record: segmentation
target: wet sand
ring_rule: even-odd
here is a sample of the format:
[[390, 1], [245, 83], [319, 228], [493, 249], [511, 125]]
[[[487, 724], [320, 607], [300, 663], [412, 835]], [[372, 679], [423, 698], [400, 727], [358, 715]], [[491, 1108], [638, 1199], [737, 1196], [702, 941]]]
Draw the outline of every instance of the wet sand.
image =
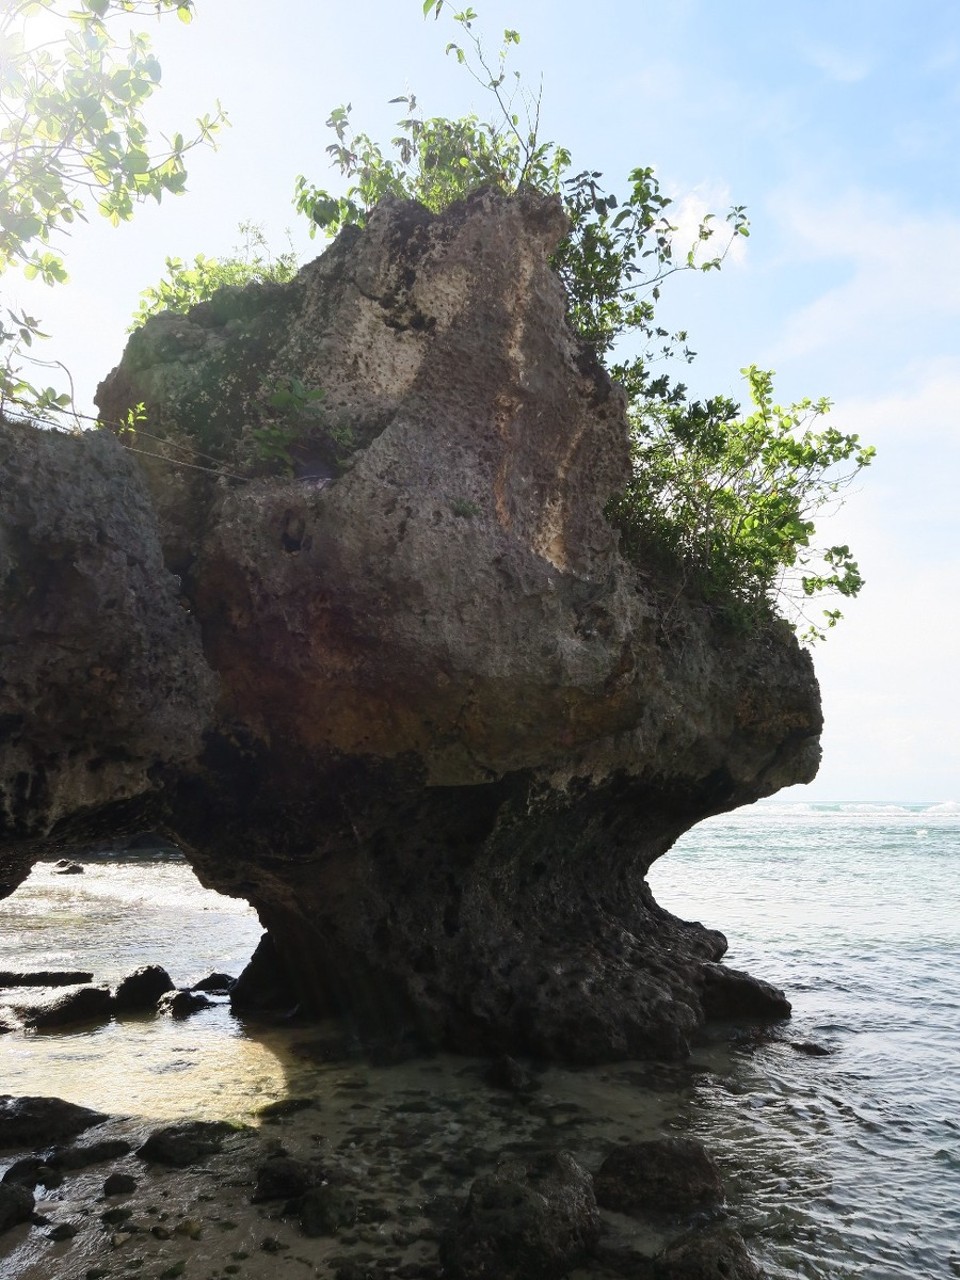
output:
[[[62, 1186], [46, 1192], [39, 1186], [36, 1210], [49, 1224], [17, 1227], [0, 1237], [0, 1276], [5, 1280], [64, 1280], [129, 1275], [154, 1280], [237, 1277], [258, 1280], [279, 1276], [393, 1275], [413, 1277], [438, 1275], [438, 1238], [457, 1213], [475, 1176], [494, 1170], [500, 1158], [565, 1149], [592, 1171], [616, 1143], [681, 1132], [696, 1069], [631, 1064], [582, 1072], [553, 1068], [533, 1074], [537, 1089], [517, 1095], [484, 1082], [489, 1062], [443, 1056], [378, 1068], [358, 1063], [318, 1063], [309, 1056], [310, 1036], [288, 1032], [287, 1095], [310, 1104], [292, 1113], [231, 1118], [243, 1124], [225, 1138], [222, 1151], [185, 1170], [163, 1168], [132, 1154], [65, 1175]], [[355, 1218], [327, 1237], [305, 1237], [295, 1216], [283, 1216], [283, 1200], [252, 1204], [258, 1167], [277, 1151], [319, 1163], [332, 1186], [342, 1188]], [[607, 1232], [649, 1255], [682, 1230], [680, 1223], [663, 1232], [614, 1214], [604, 1214]], [[77, 1140], [81, 1145], [123, 1136], [136, 1147], [160, 1125], [156, 1119], [116, 1118], [87, 1131]], [[130, 1194], [104, 1197], [104, 1179], [111, 1173], [129, 1173], [138, 1185]], [[75, 1237], [57, 1242], [50, 1234], [64, 1222], [77, 1229]], [[5, 1168], [22, 1152], [6, 1152], [0, 1159]]]

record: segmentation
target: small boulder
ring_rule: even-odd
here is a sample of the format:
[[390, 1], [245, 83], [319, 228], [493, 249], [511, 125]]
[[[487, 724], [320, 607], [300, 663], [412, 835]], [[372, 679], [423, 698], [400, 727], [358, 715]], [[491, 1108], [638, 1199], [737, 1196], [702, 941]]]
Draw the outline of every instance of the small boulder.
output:
[[43, 1004], [24, 1008], [22, 1014], [25, 1025], [38, 1030], [51, 1030], [81, 1023], [101, 1023], [109, 1020], [112, 1013], [112, 998], [108, 987], [86, 986], [66, 991], [61, 995]]
[[257, 1169], [257, 1181], [251, 1203], [257, 1203], [281, 1199], [286, 1200], [301, 1196], [309, 1189], [322, 1180], [322, 1171], [307, 1162], [290, 1156], [278, 1156], [268, 1160]]
[[119, 1012], [131, 1012], [144, 1011], [155, 1007], [161, 996], [174, 989], [174, 983], [165, 969], [158, 965], [147, 965], [139, 968], [121, 980], [114, 997], [115, 1008]]
[[107, 1119], [105, 1114], [55, 1098], [34, 1096], [18, 1097], [0, 1094], [0, 1148], [38, 1148], [69, 1140], [81, 1132]]
[[237, 979], [225, 973], [214, 972], [192, 985], [191, 990], [197, 992], [205, 992], [211, 994], [228, 994]]
[[541, 1085], [531, 1071], [511, 1056], [504, 1054], [492, 1061], [483, 1075], [485, 1082], [493, 1087], [520, 1095], [529, 1094], [540, 1089]]
[[305, 1236], [314, 1238], [334, 1236], [343, 1228], [351, 1226], [356, 1222], [358, 1211], [356, 1199], [345, 1189], [324, 1184], [310, 1189], [303, 1196], [299, 1210], [299, 1223], [301, 1231]]
[[567, 1152], [548, 1154], [530, 1163], [507, 1162], [494, 1174], [475, 1179], [458, 1223], [448, 1230], [441, 1243], [441, 1259], [449, 1275], [464, 1280], [557, 1280], [585, 1257], [599, 1236], [599, 1216], [590, 1176]]
[[188, 1167], [221, 1150], [224, 1138], [233, 1131], [232, 1125], [222, 1122], [191, 1121], [163, 1128], [154, 1132], [138, 1150], [137, 1154], [146, 1161], [179, 1168]]
[[602, 1163], [594, 1178], [594, 1186], [598, 1204], [603, 1208], [630, 1215], [651, 1211], [664, 1212], [680, 1212], [721, 1204], [724, 1198], [723, 1184], [718, 1168], [701, 1143], [688, 1138], [668, 1137], [623, 1145], [613, 1150]]
[[32, 972], [0, 971], [0, 987], [34, 986], [47, 987], [89, 984], [93, 982], [93, 973], [88, 971], [36, 971]]
[[68, 1147], [56, 1149], [48, 1158], [48, 1163], [60, 1170], [71, 1171], [82, 1169], [103, 1161], [116, 1159], [126, 1155], [132, 1150], [131, 1144], [124, 1139], [111, 1139], [85, 1145], [72, 1145]]
[[0, 1183], [15, 1183], [32, 1188], [39, 1184], [45, 1184], [45, 1176], [53, 1171], [42, 1157], [33, 1155], [20, 1158], [8, 1167], [0, 1179]]
[[808, 1056], [831, 1056], [831, 1050], [827, 1047], [811, 1041], [804, 1041], [802, 1042], [791, 1042], [790, 1047], [796, 1052]]
[[109, 1175], [105, 1180], [103, 1188], [104, 1197], [129, 1194], [136, 1190], [138, 1185], [137, 1180], [132, 1175], [116, 1172]]
[[54, 873], [60, 875], [71, 875], [84, 874], [85, 868], [80, 864], [63, 859], [54, 864]]
[[160, 998], [157, 1005], [158, 1011], [168, 1015], [175, 1019], [182, 1019], [186, 1018], [202, 1009], [210, 1007], [213, 1003], [203, 994], [187, 990], [175, 990], [166, 992]]
[[0, 1186], [0, 1233], [5, 1232], [13, 1227], [30, 1220], [33, 1214], [35, 1205], [34, 1195], [27, 1187], [15, 1182], [2, 1182]]
[[53, 1241], [57, 1242], [61, 1242], [74, 1237], [79, 1233], [79, 1227], [75, 1223], [69, 1222], [61, 1222], [53, 1227], [48, 1233], [48, 1238]]
[[657, 1280], [765, 1280], [764, 1273], [751, 1258], [740, 1233], [728, 1226], [721, 1226], [687, 1236], [669, 1246], [656, 1260], [654, 1273]]

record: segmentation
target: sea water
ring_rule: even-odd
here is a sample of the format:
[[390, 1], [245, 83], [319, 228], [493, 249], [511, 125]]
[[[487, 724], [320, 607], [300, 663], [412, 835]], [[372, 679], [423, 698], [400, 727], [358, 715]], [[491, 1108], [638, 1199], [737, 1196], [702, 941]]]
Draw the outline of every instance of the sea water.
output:
[[[611, 1133], [654, 1123], [698, 1135], [723, 1165], [734, 1217], [772, 1278], [892, 1280], [960, 1276], [960, 805], [806, 805], [765, 803], [699, 825], [652, 869], [651, 884], [660, 903], [677, 914], [723, 930], [732, 944], [726, 961], [786, 988], [795, 1016], [772, 1036], [733, 1027], [734, 1038], [697, 1051], [702, 1070], [672, 1093], [663, 1085], [643, 1103], [627, 1068], [551, 1073], [547, 1089], [595, 1113], [608, 1112]], [[0, 1093], [55, 1095], [113, 1112], [156, 1118], [203, 1115], [244, 1119], [265, 1101], [324, 1086], [323, 1071], [295, 1056], [283, 1031], [248, 1033], [220, 1003], [181, 1023], [159, 1018], [128, 1019], [70, 1033], [11, 1033], [0, 1036]], [[40, 864], [26, 883], [0, 906], [0, 969], [86, 968], [110, 984], [144, 962], [164, 964], [178, 985], [188, 985], [214, 969], [237, 973], [259, 939], [260, 927], [248, 905], [203, 890], [180, 857], [106, 856], [85, 859], [83, 875], [59, 876], [52, 862]], [[0, 1005], [27, 1002], [38, 994], [21, 989], [0, 994]], [[390, 1072], [379, 1070], [378, 1088], [390, 1088]]]
[[[794, 1008], [785, 1039], [742, 1048], [728, 1071], [703, 1083], [693, 1119], [694, 1130], [721, 1157], [747, 1234], [772, 1275], [886, 1280], [960, 1276], [960, 804], [915, 805], [767, 803], [703, 823], [685, 836], [650, 874], [654, 895], [670, 911], [723, 930], [731, 944], [725, 961], [785, 988]], [[796, 1051], [790, 1044], [815, 1043], [831, 1052], [822, 1058]]]

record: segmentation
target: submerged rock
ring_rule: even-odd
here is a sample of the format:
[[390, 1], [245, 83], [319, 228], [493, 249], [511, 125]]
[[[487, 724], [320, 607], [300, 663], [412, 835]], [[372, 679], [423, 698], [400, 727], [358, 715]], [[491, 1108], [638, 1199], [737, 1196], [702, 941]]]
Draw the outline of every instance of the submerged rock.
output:
[[159, 1129], [152, 1133], [136, 1153], [145, 1161], [184, 1169], [220, 1151], [225, 1137], [234, 1131], [233, 1126], [224, 1122], [191, 1121]]
[[511, 1161], [494, 1174], [478, 1178], [473, 1184], [459, 1221], [447, 1234], [441, 1244], [441, 1258], [447, 1273], [462, 1280], [556, 1280], [585, 1258], [599, 1236], [600, 1222], [590, 1176], [568, 1153], [562, 1152], [525, 1165]]
[[36, 1096], [18, 1097], [0, 1094], [0, 1148], [37, 1148], [68, 1140], [83, 1131], [108, 1119], [105, 1114], [56, 1098]]
[[175, 1019], [184, 1019], [201, 1010], [209, 1007], [214, 1003], [201, 993], [188, 990], [172, 990], [161, 996], [157, 1006], [159, 1011], [170, 1016]]
[[656, 1259], [654, 1280], [764, 1280], [764, 1273], [750, 1256], [741, 1235], [733, 1227], [723, 1226], [692, 1234], [671, 1246]]
[[71, 990], [41, 1005], [31, 1006], [21, 1010], [25, 1025], [38, 1030], [51, 1030], [82, 1023], [96, 1023], [108, 1021], [112, 1014], [113, 1004], [111, 993], [107, 987], [87, 986]]
[[34, 1212], [35, 1202], [33, 1193], [26, 1187], [14, 1182], [0, 1184], [0, 1234], [15, 1226], [30, 1220]]
[[48, 1158], [48, 1162], [54, 1167], [61, 1170], [74, 1171], [108, 1160], [112, 1160], [127, 1155], [132, 1149], [131, 1144], [124, 1139], [106, 1139], [96, 1143], [76, 1144], [63, 1148], [56, 1148]]
[[49, 987], [92, 983], [94, 974], [88, 971], [34, 971], [30, 972], [10, 971], [0, 971], [0, 987], [32, 986]]
[[343, 1228], [351, 1226], [357, 1221], [358, 1209], [356, 1197], [346, 1189], [326, 1184], [307, 1189], [301, 1200], [298, 1213], [298, 1219], [301, 1231], [307, 1237], [336, 1236]]
[[701, 1143], [695, 1140], [676, 1137], [667, 1137], [642, 1142], [630, 1143], [614, 1149], [606, 1158], [593, 1178], [597, 1202], [601, 1207], [625, 1214], [643, 1214], [650, 1211], [674, 1213], [722, 1203], [724, 1196], [723, 1184], [718, 1168]]
[[309, 1189], [317, 1185], [323, 1179], [323, 1171], [318, 1165], [293, 1157], [278, 1155], [261, 1164], [256, 1171], [256, 1184], [251, 1203], [260, 1203], [275, 1200], [287, 1200], [302, 1196]]

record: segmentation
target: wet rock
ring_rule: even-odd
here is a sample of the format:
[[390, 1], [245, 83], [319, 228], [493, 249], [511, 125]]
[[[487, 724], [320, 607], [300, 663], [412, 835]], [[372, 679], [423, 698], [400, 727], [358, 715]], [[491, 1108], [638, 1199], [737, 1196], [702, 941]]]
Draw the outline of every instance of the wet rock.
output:
[[356, 1222], [358, 1211], [357, 1200], [348, 1190], [325, 1184], [310, 1189], [304, 1195], [299, 1208], [299, 1223], [302, 1233], [309, 1237], [321, 1237], [334, 1236], [340, 1231]]
[[54, 873], [60, 875], [71, 875], [84, 874], [85, 868], [80, 864], [63, 859], [54, 864]]
[[111, 994], [107, 987], [87, 986], [71, 990], [41, 1005], [31, 1006], [21, 1010], [25, 1025], [38, 1030], [50, 1030], [83, 1023], [101, 1023], [109, 1020], [114, 1009]]
[[517, 1094], [528, 1094], [541, 1089], [541, 1083], [529, 1069], [525, 1067], [514, 1058], [505, 1054], [492, 1061], [484, 1073], [484, 1081], [493, 1087]]
[[290, 1247], [275, 1237], [268, 1236], [261, 1241], [260, 1248], [264, 1253], [273, 1254], [286, 1250]]
[[0, 420], [0, 649], [4, 653], [0, 718], [0, 897], [13, 891], [37, 856], [45, 856], [54, 826], [58, 845], [78, 845], [148, 826], [158, 787], [158, 767], [194, 758], [216, 697], [216, 681], [203, 659], [197, 622], [181, 606], [175, 577], [164, 568], [156, 523], [137, 463], [107, 431], [64, 433]]
[[268, 1123], [277, 1123], [290, 1116], [318, 1106], [318, 1100], [311, 1097], [292, 1097], [278, 1100], [264, 1105], [256, 1110], [255, 1115]]
[[13, 1227], [30, 1220], [34, 1212], [35, 1202], [33, 1193], [26, 1187], [14, 1182], [1, 1182], [0, 1187], [0, 1234]]
[[594, 1176], [594, 1187], [598, 1204], [604, 1208], [626, 1214], [635, 1215], [647, 1212], [678, 1212], [720, 1204], [724, 1198], [722, 1179], [715, 1163], [700, 1142], [682, 1137], [668, 1137], [630, 1144], [613, 1149]]
[[137, 1188], [138, 1184], [136, 1178], [131, 1175], [116, 1172], [106, 1177], [103, 1188], [104, 1197], [133, 1193]]
[[228, 974], [215, 972], [200, 980], [191, 987], [192, 991], [214, 994], [228, 994], [237, 979]]
[[45, 971], [23, 972], [0, 971], [0, 987], [34, 986], [43, 987], [52, 987], [93, 983], [93, 973], [86, 971]]
[[736, 1230], [728, 1226], [722, 1226], [688, 1236], [668, 1247], [656, 1260], [655, 1280], [764, 1280], [765, 1274], [750, 1256], [742, 1237]]
[[174, 1167], [184, 1168], [197, 1163], [221, 1150], [225, 1137], [234, 1131], [232, 1126], [223, 1122], [192, 1121], [162, 1128], [154, 1132], [138, 1150], [137, 1154], [146, 1161]]
[[230, 1004], [233, 1011], [239, 1014], [276, 1013], [287, 1013], [297, 1005], [299, 997], [292, 984], [291, 976], [280, 957], [275, 941], [268, 933], [264, 932], [250, 960], [237, 978], [230, 990]]
[[510, 1161], [493, 1174], [475, 1180], [459, 1220], [441, 1241], [441, 1260], [449, 1274], [461, 1280], [555, 1280], [585, 1258], [599, 1236], [599, 1216], [590, 1176], [564, 1151], [526, 1164]]
[[0, 1148], [39, 1148], [70, 1139], [79, 1133], [107, 1119], [105, 1114], [55, 1098], [34, 1096], [18, 1097], [0, 1094]]
[[109, 1225], [119, 1225], [127, 1222], [133, 1215], [133, 1210], [125, 1206], [113, 1206], [100, 1214], [101, 1221]]
[[257, 1203], [280, 1199], [291, 1199], [302, 1195], [321, 1180], [322, 1174], [318, 1167], [301, 1159], [285, 1156], [279, 1156], [268, 1160], [257, 1169], [257, 1180], [252, 1202]]
[[159, 998], [157, 1008], [160, 1013], [167, 1014], [175, 1019], [184, 1019], [201, 1010], [209, 1007], [214, 1003], [201, 993], [185, 990], [176, 990], [167, 992]]
[[75, 1237], [79, 1233], [79, 1228], [77, 1224], [70, 1222], [61, 1222], [53, 1227], [48, 1233], [48, 1238], [55, 1242], [61, 1242]]
[[118, 1012], [136, 1012], [153, 1008], [165, 993], [174, 989], [174, 983], [165, 969], [158, 965], [148, 965], [139, 968], [122, 979], [117, 988], [114, 998], [115, 1007]]
[[32, 1187], [43, 1182], [45, 1173], [53, 1172], [42, 1157], [32, 1155], [18, 1159], [8, 1167], [0, 1179], [0, 1183], [14, 1182], [28, 1187]]
[[55, 1149], [48, 1158], [48, 1162], [57, 1169], [68, 1171], [78, 1170], [104, 1161], [116, 1159], [126, 1155], [132, 1150], [131, 1144], [123, 1139], [108, 1139], [100, 1142]]
[[776, 1019], [789, 1018], [792, 1006], [782, 991], [771, 984], [745, 973], [717, 963], [704, 963], [701, 970], [703, 985], [701, 1001], [705, 1016], [712, 1019], [735, 1019], [739, 1018]]
[[796, 1052], [808, 1056], [814, 1056], [819, 1057], [832, 1055], [832, 1050], [827, 1047], [812, 1041], [805, 1041], [803, 1042], [791, 1042], [790, 1047]]

